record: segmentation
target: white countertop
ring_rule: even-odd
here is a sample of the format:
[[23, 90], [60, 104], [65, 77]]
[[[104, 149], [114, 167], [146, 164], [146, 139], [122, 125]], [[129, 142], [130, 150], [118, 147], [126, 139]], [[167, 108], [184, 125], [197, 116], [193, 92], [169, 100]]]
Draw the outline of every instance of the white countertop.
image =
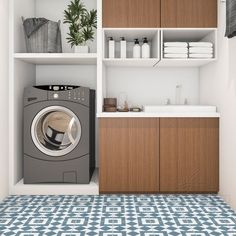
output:
[[123, 118], [128, 117], [126, 118], [145, 117], [152, 117], [169, 118], [173, 117], [180, 118], [204, 118], [209, 118], [213, 117], [214, 118], [218, 118], [220, 117], [220, 113], [216, 112], [105, 112], [101, 113], [97, 113], [97, 117], [100, 118]]

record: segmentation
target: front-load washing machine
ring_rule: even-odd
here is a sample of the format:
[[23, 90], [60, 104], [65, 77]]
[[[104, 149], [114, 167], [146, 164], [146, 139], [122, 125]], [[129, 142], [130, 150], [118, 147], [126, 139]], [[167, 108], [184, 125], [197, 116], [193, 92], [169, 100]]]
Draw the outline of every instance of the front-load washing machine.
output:
[[68, 183], [85, 184], [89, 183], [95, 167], [95, 91], [88, 88], [76, 86], [38, 86], [26, 88], [24, 92], [24, 184], [43, 183]]

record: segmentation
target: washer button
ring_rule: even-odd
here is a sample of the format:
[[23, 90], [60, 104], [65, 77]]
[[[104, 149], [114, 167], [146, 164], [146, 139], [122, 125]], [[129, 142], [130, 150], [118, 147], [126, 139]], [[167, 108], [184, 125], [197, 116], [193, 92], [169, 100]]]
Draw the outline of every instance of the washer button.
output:
[[56, 99], [60, 98], [59, 97], [59, 96], [56, 92], [54, 95], [53, 93], [53, 98]]

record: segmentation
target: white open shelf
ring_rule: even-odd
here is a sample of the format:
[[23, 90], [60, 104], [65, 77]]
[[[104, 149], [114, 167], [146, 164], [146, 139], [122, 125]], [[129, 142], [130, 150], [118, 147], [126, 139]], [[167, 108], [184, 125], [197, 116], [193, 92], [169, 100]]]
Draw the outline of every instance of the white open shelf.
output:
[[208, 64], [216, 60], [215, 58], [209, 59], [175, 59], [162, 58], [156, 65], [156, 67], [200, 67]]
[[[163, 29], [161, 33], [161, 58], [158, 64], [156, 65], [159, 67], [200, 67], [206, 65], [211, 62], [213, 62], [217, 60], [217, 30], [214, 28], [208, 28], [190, 29], [186, 28], [178, 29], [167, 28], [169, 29]], [[177, 59], [168, 58], [164, 58], [164, 42], [209, 42], [213, 43], [213, 52], [214, 50], [213, 58], [197, 58], [199, 59], [191, 58], [182, 59], [176, 58]]]
[[127, 67], [155, 67], [155, 66], [159, 61], [159, 60], [154, 58], [146, 59], [141, 59], [125, 58], [127, 59], [115, 58], [116, 59], [105, 58], [104, 60], [103, 58], [103, 63], [107, 66]]
[[[159, 29], [152, 29], [140, 28], [136, 29], [132, 28], [103, 28], [103, 61], [105, 66], [109, 66], [136, 67], [154, 67], [159, 60], [160, 56], [160, 46], [159, 42], [160, 38], [160, 33]], [[142, 40], [145, 36], [148, 39], [150, 47], [151, 53], [151, 58], [147, 59], [140, 58], [140, 59], [133, 58], [133, 53], [134, 39], [138, 38], [140, 42], [140, 47], [142, 44]], [[108, 58], [108, 37], [112, 37], [115, 41], [115, 58]], [[120, 58], [120, 38], [124, 36], [127, 43], [127, 58]]]
[[29, 63], [39, 65], [96, 65], [97, 63], [97, 54], [95, 53], [84, 54], [72, 53], [15, 53], [13, 58]]
[[11, 194], [20, 195], [97, 195], [99, 194], [98, 169], [96, 169], [93, 175], [89, 184], [36, 184], [27, 184], [27, 185], [23, 183], [23, 179], [21, 180], [15, 185], [10, 189], [11, 193]]

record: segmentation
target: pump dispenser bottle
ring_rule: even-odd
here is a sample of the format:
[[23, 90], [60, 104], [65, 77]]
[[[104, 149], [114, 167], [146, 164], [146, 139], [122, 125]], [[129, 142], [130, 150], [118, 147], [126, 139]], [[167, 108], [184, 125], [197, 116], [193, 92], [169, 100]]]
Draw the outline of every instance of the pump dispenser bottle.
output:
[[115, 40], [114, 42], [113, 37], [109, 37], [109, 44], [108, 42], [109, 46], [109, 58], [115, 58]]
[[147, 37], [143, 38], [142, 53], [142, 58], [150, 58], [150, 46], [149, 46], [147, 38], [145, 38]]
[[133, 58], [140, 58], [141, 56], [141, 48], [139, 44], [139, 40], [137, 39], [135, 39], [133, 50]]

